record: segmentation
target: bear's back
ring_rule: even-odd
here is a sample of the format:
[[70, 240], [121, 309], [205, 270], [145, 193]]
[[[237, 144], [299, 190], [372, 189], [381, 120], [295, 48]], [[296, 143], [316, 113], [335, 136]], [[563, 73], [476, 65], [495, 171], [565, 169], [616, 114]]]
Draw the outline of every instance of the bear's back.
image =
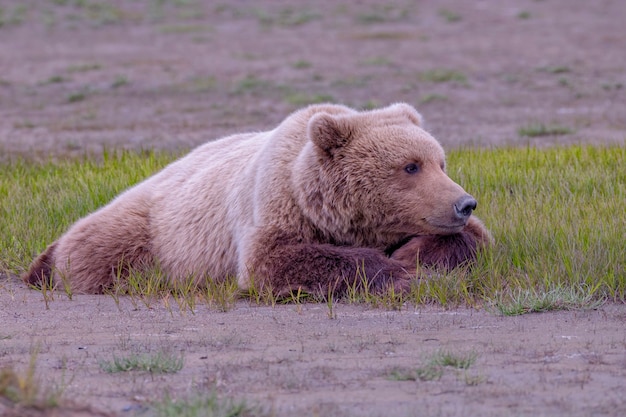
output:
[[237, 251], [234, 233], [241, 219], [251, 218], [251, 206], [250, 201], [252, 186], [244, 179], [265, 140], [267, 133], [251, 133], [228, 137], [202, 145], [183, 158], [175, 162], [149, 180], [146, 185], [151, 189], [152, 196], [150, 220], [153, 237], [153, 249], [161, 267], [175, 278], [184, 278], [190, 275], [207, 275], [217, 279], [236, 272]]

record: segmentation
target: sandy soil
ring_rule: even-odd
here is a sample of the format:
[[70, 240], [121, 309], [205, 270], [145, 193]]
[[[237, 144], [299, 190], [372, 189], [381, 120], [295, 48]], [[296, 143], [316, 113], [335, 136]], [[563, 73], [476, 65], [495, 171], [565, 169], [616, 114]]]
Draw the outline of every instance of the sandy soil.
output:
[[[1, 322], [0, 363], [25, 366], [34, 347], [39, 346], [38, 371], [48, 383], [66, 381], [65, 399], [116, 415], [129, 415], [129, 411], [142, 411], [142, 405], [165, 395], [180, 396], [217, 389], [220, 393], [256, 402], [280, 416], [347, 416], [562, 415], [575, 416], [622, 415], [626, 410], [623, 394], [626, 377], [626, 305], [608, 305], [596, 311], [563, 312], [517, 317], [503, 317], [484, 311], [461, 309], [449, 311], [431, 307], [410, 308], [394, 312], [343, 304], [334, 305], [334, 319], [330, 319], [326, 304], [259, 306], [240, 301], [233, 310], [223, 313], [200, 306], [193, 314], [155, 302], [150, 310], [140, 302], [137, 308], [126, 298], [117, 305], [111, 296], [80, 296], [71, 301], [59, 293], [47, 309], [40, 293], [27, 290], [18, 282], [0, 282], [0, 318]], [[139, 372], [106, 374], [98, 364], [136, 352], [162, 351], [184, 355], [184, 368], [176, 374], [155, 375]], [[439, 380], [398, 381], [392, 377], [394, 369], [406, 373], [426, 365], [431, 356], [441, 350], [460, 355], [475, 353], [478, 360], [467, 370], [446, 368]]]
[[[104, 147], [182, 149], [230, 133], [271, 128], [292, 111], [311, 101], [330, 100], [362, 108], [406, 100], [423, 112], [428, 128], [446, 147], [550, 145], [568, 143], [624, 143], [626, 136], [626, 2], [618, 0], [392, 1], [383, 6], [371, 0], [340, 3], [325, 0], [298, 7], [287, 1], [232, 2], [172, 1], [0, 1], [0, 161], [20, 155], [36, 158], [61, 157], [101, 152]], [[429, 306], [392, 312], [342, 304], [335, 306], [337, 318], [330, 320], [326, 305], [261, 307], [242, 302], [225, 314], [201, 306], [194, 314], [170, 311], [161, 304], [136, 309], [128, 298], [117, 305], [110, 296], [80, 296], [71, 301], [58, 294], [47, 310], [41, 294], [5, 277], [0, 280], [0, 367], [26, 368], [34, 346], [39, 346], [38, 371], [47, 383], [67, 384], [66, 398], [81, 407], [56, 411], [57, 415], [131, 415], [142, 412], [141, 405], [168, 392], [176, 396], [216, 388], [220, 394], [256, 401], [279, 416], [542, 415], [594, 416], [626, 414], [624, 391], [626, 376], [626, 306], [609, 304], [597, 311], [553, 313], [510, 318], [473, 310], [446, 311]], [[115, 354], [166, 349], [184, 354], [185, 368], [173, 375], [105, 374], [98, 365]], [[447, 369], [439, 380], [399, 381], [390, 378], [394, 369], [417, 369], [438, 349], [478, 354], [477, 361], [467, 372]], [[568, 134], [530, 137], [520, 135], [519, 129], [536, 123], [567, 128]], [[10, 410], [0, 402], [0, 414], [19, 415], [24, 411]]]

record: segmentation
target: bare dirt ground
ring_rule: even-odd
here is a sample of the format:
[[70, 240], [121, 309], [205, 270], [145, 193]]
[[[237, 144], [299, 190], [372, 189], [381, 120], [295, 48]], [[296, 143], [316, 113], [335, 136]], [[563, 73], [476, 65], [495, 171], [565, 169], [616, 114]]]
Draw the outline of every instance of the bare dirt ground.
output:
[[[550, 145], [572, 143], [623, 144], [626, 138], [626, 2], [618, 0], [395, 1], [312, 2], [306, 6], [286, 1], [231, 2], [175, 1], [0, 1], [0, 161], [20, 155], [37, 158], [98, 154], [104, 148], [149, 148], [181, 150], [229, 133], [271, 128], [292, 111], [312, 101], [335, 101], [362, 108], [403, 101], [416, 105], [426, 119], [428, 129], [447, 147]], [[46, 382], [67, 385], [66, 398], [83, 407], [83, 411], [56, 410], [57, 415], [131, 415], [142, 412], [141, 405], [170, 393], [175, 396], [216, 389], [219, 393], [257, 402], [279, 416], [544, 415], [593, 416], [626, 414], [626, 330], [626, 306], [609, 304], [596, 311], [551, 313], [510, 318], [475, 310], [445, 311], [431, 306], [392, 312], [342, 304], [335, 306], [337, 318], [330, 320], [326, 305], [261, 307], [242, 302], [225, 314], [200, 306], [193, 316], [155, 304], [151, 309], [103, 296], [56, 297], [47, 311], [41, 294], [5, 277], [0, 282], [0, 367], [25, 368], [38, 345], [38, 372]], [[183, 354], [185, 367], [177, 374], [155, 375], [141, 373], [105, 374], [98, 365], [115, 354], [166, 349]], [[391, 378], [394, 369], [417, 369], [438, 349], [478, 354], [476, 363], [467, 371], [446, 369], [440, 380], [397, 381]], [[525, 136], [518, 129], [540, 123], [566, 134]], [[0, 403], [0, 413], [19, 413]]]
[[[449, 311], [431, 307], [410, 308], [394, 312], [343, 304], [334, 305], [332, 320], [325, 304], [258, 306], [243, 302], [224, 314], [201, 305], [192, 315], [156, 302], [150, 310], [139, 302], [138, 309], [126, 298], [118, 306], [110, 296], [80, 296], [71, 301], [59, 294], [46, 311], [43, 298], [39, 292], [25, 290], [20, 283], [3, 282], [0, 291], [1, 330], [0, 357], [2, 364], [27, 365], [32, 350], [39, 345], [38, 370], [47, 381], [66, 382], [66, 399], [117, 415], [130, 415], [148, 401], [161, 399], [165, 393], [177, 397], [216, 389], [222, 394], [247, 399], [280, 416], [350, 416], [559, 415], [576, 416], [623, 415], [626, 406], [623, 395], [626, 372], [626, 306], [610, 304], [596, 311], [565, 312], [504, 318], [488, 312], [460, 308]], [[162, 350], [184, 355], [184, 368], [176, 374], [153, 375], [141, 372], [106, 374], [100, 367], [100, 362], [128, 356], [132, 352], [152, 352]], [[393, 377], [395, 371], [406, 374], [426, 365], [432, 355], [442, 350], [461, 355], [476, 353], [476, 362], [467, 370], [445, 369], [440, 379], [403, 381]]]

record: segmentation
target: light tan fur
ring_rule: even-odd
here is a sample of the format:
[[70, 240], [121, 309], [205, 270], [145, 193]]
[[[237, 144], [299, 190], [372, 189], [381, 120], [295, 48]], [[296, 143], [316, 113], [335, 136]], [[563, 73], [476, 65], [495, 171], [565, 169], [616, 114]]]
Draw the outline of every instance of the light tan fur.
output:
[[[233, 135], [201, 146], [153, 176], [123, 193], [106, 206], [77, 222], [36, 260], [24, 279], [34, 284], [44, 279], [46, 267], [53, 272], [53, 281], [68, 280], [74, 292], [90, 293], [103, 292], [126, 267], [139, 267], [156, 263], [174, 281], [191, 277], [221, 280], [228, 276], [237, 276], [240, 288], [248, 288], [252, 274], [270, 285], [297, 285], [301, 276], [274, 278], [278, 273], [269, 263], [296, 259], [299, 253], [314, 257], [328, 249], [307, 247], [306, 252], [285, 251], [283, 258], [273, 261], [267, 247], [295, 248], [299, 245], [328, 245], [340, 248], [366, 248], [378, 251], [383, 256], [385, 250], [403, 239], [422, 234], [452, 234], [462, 231], [466, 223], [454, 217], [453, 205], [466, 192], [445, 174], [445, 155], [439, 143], [421, 128], [421, 116], [407, 104], [396, 104], [383, 109], [361, 112], [340, 105], [314, 105], [292, 114], [273, 131]], [[411, 272], [399, 278], [399, 264], [380, 258], [378, 268], [390, 268], [390, 279], [407, 279]], [[408, 176], [404, 169], [407, 163], [419, 164], [420, 173]], [[370, 256], [357, 250], [350, 253], [351, 259]], [[347, 266], [331, 274], [346, 275]]]

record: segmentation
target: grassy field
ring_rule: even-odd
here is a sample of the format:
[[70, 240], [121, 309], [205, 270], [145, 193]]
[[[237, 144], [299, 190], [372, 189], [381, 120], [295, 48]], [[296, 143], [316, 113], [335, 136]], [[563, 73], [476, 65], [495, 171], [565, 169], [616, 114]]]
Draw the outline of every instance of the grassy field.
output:
[[[554, 309], [591, 308], [605, 301], [626, 301], [626, 260], [624, 249], [626, 238], [626, 171], [622, 168], [626, 155], [626, 147], [604, 147], [573, 146], [561, 148], [541, 149], [532, 148], [466, 149], [450, 152], [448, 158], [449, 175], [480, 201], [477, 213], [492, 231], [497, 243], [494, 248], [481, 254], [477, 264], [471, 271], [462, 270], [417, 281], [409, 295], [389, 294], [374, 297], [368, 294], [348, 294], [347, 302], [367, 302], [382, 308], [399, 308], [407, 302], [416, 304], [433, 303], [445, 306], [466, 305], [491, 308], [500, 313], [509, 315]], [[175, 159], [175, 155], [150, 152], [108, 152], [100, 160], [90, 159], [36, 163], [17, 160], [4, 164], [0, 170], [0, 262], [0, 271], [18, 274], [26, 269], [33, 257], [59, 236], [74, 221], [108, 202], [127, 187], [140, 181]], [[202, 299], [225, 308], [237, 295], [235, 286], [228, 282], [223, 288], [210, 287]], [[262, 303], [275, 303], [273, 298], [252, 293], [246, 295]], [[307, 299], [303, 294], [295, 294], [288, 300], [297, 303]], [[151, 295], [168, 302], [169, 296], [156, 292]], [[192, 309], [196, 296], [182, 303]], [[332, 316], [334, 300], [325, 300]], [[140, 297], [142, 285], [138, 285], [134, 295]]]

